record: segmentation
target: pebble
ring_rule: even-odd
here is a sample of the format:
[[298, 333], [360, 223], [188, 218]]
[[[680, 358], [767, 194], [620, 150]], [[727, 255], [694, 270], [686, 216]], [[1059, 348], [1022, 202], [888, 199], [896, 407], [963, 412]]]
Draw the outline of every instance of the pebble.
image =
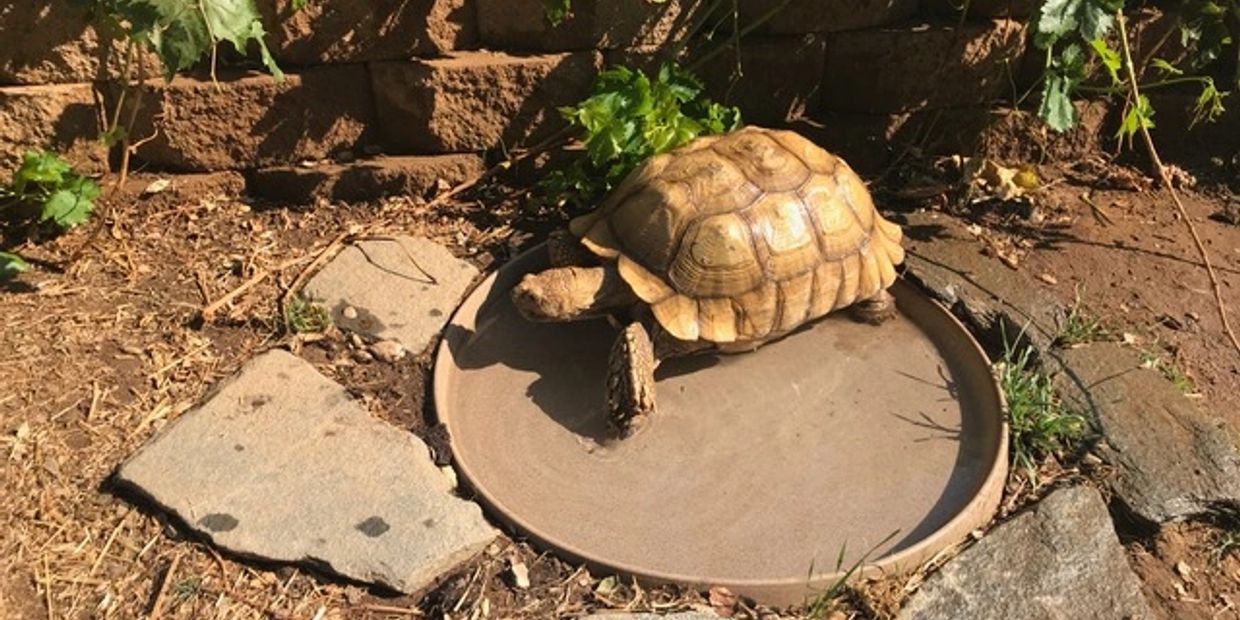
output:
[[351, 306], [346, 306], [342, 311], [342, 315], [345, 319], [352, 320], [357, 319], [358, 315], [357, 309]]
[[368, 363], [373, 362], [375, 358], [369, 351], [362, 349], [357, 349], [352, 352], [352, 356], [354, 360], [360, 363]]
[[396, 340], [388, 339], [384, 339], [376, 342], [370, 345], [369, 350], [377, 360], [387, 363], [393, 363], [405, 357], [406, 351], [402, 344]]

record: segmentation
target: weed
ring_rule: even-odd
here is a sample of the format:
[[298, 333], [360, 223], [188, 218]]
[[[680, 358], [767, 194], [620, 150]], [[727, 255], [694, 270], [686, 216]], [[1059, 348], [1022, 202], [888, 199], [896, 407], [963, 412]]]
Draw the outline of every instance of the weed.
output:
[[1159, 372], [1163, 377], [1172, 382], [1179, 391], [1185, 394], [1196, 394], [1196, 386], [1190, 377], [1183, 371], [1181, 367], [1172, 360], [1168, 360], [1154, 352], [1147, 350], [1140, 350], [1139, 355], [1143, 367]]
[[[100, 190], [94, 181], [76, 172], [70, 164], [53, 152], [29, 150], [25, 153], [20, 167], [13, 173], [11, 183], [0, 187], [0, 215], [19, 221], [31, 219], [37, 224], [47, 224], [62, 232], [85, 222], [94, 209]], [[0, 280], [8, 279], [27, 269], [28, 265], [19, 255], [0, 251]]]
[[289, 332], [296, 333], [316, 333], [326, 331], [332, 324], [332, 317], [327, 308], [320, 304], [299, 296], [295, 296], [290, 299], [285, 311], [285, 325]]
[[1101, 319], [1084, 307], [1078, 291], [1073, 303], [1068, 309], [1067, 315], [1059, 326], [1058, 333], [1053, 341], [1056, 346], [1067, 348], [1098, 341], [1110, 339], [1113, 335], [1111, 328]]
[[[843, 570], [844, 560], [847, 549], [846, 545], [842, 546], [836, 560], [835, 571], [841, 574], [825, 589], [819, 592], [807, 606], [805, 611], [806, 617], [815, 619], [824, 618], [835, 609], [836, 602], [845, 592], [849, 581], [852, 577], [869, 559], [877, 550], [889, 542], [899, 534], [899, 529], [892, 532], [872, 547], [845, 570]], [[812, 563], [809, 572], [811, 578], [814, 573], [814, 567]]]
[[192, 600], [198, 596], [202, 589], [202, 582], [200, 577], [196, 576], [192, 576], [178, 581], [172, 585], [171, 591], [174, 601], [178, 604], [183, 604]]
[[1024, 471], [1035, 485], [1038, 465], [1046, 458], [1055, 456], [1084, 435], [1087, 425], [1083, 417], [1066, 409], [1055, 392], [1050, 378], [1036, 367], [1032, 357], [1033, 349], [1027, 345], [1009, 345], [1005, 346], [1004, 358], [997, 364], [998, 377], [1008, 405], [1011, 463]]

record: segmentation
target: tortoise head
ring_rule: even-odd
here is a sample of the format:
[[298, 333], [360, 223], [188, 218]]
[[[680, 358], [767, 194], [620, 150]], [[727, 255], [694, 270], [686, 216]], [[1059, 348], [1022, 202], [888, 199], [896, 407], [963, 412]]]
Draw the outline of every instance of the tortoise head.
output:
[[603, 316], [635, 299], [631, 291], [620, 278], [613, 265], [582, 267], [575, 266], [554, 268], [524, 276], [521, 282], [512, 288], [512, 299], [515, 306], [524, 318], [531, 321], [571, 321]]

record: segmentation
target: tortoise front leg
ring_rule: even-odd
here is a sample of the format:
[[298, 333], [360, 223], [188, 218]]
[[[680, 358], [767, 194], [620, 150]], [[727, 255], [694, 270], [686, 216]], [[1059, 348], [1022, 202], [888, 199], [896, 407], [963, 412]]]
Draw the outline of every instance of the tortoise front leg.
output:
[[581, 244], [580, 240], [569, 231], [564, 229], [559, 229], [549, 234], [546, 244], [549, 259], [552, 267], [582, 266], [593, 266], [598, 264], [598, 258]]
[[649, 334], [641, 323], [633, 322], [626, 326], [617, 337], [611, 350], [606, 386], [606, 400], [611, 423], [622, 439], [639, 431], [655, 412], [655, 386], [654, 371], [657, 363]]

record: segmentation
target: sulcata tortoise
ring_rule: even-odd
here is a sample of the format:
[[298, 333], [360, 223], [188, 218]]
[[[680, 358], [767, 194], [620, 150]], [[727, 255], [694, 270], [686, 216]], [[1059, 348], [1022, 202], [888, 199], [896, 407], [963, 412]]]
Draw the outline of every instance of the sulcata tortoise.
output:
[[896, 280], [895, 266], [903, 261], [900, 227], [880, 217], [862, 180], [844, 162], [794, 132], [750, 127], [724, 135], [699, 138], [682, 147], [649, 159], [629, 174], [595, 211], [572, 220], [568, 230], [553, 234], [547, 244], [553, 268], [527, 276], [512, 290], [513, 302], [525, 318], [536, 321], [569, 321], [605, 316], [625, 324], [613, 345], [605, 390], [610, 419], [622, 438], [635, 432], [655, 412], [654, 370], [661, 359], [705, 351], [727, 353], [753, 350], [839, 308], [851, 307], [856, 318], [877, 324], [894, 314], [894, 303], [886, 290]]

